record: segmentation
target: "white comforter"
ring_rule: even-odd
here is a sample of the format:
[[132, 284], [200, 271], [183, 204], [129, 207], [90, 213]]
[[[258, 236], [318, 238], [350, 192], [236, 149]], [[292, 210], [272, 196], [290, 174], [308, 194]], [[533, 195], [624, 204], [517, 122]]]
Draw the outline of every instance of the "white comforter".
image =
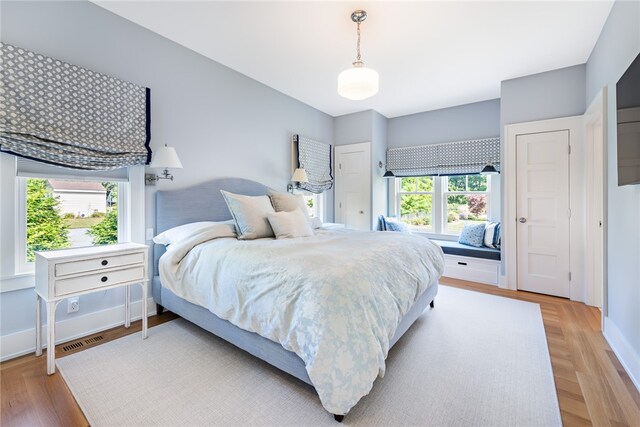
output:
[[286, 349], [296, 353], [305, 363], [307, 371], [324, 407], [333, 414], [345, 414], [364, 396], [368, 394], [377, 376], [383, 376], [390, 341], [402, 318], [425, 289], [441, 275], [444, 261], [441, 248], [423, 236], [388, 232], [356, 232], [344, 230], [317, 230], [314, 237], [281, 240], [267, 239], [241, 241], [234, 238], [216, 238], [219, 234], [206, 232], [195, 235], [185, 241], [170, 246], [160, 260], [159, 269], [162, 283], [177, 295], [195, 304], [208, 308], [211, 312], [241, 328], [278, 342]]

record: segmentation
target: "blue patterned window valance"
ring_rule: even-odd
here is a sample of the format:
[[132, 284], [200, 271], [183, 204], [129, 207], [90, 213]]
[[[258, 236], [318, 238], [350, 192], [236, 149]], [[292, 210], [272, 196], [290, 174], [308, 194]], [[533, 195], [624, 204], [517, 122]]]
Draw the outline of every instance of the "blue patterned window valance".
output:
[[150, 141], [150, 89], [143, 87], [4, 43], [0, 43], [0, 135], [0, 151], [62, 167], [89, 170], [110, 170], [133, 165], [147, 164], [151, 158]]
[[391, 149], [387, 150], [387, 170], [392, 171], [395, 176], [400, 177], [446, 175], [463, 175], [479, 173], [487, 163], [491, 163], [500, 171], [500, 138], [492, 138], [408, 147]]
[[327, 144], [299, 135], [293, 135], [293, 141], [297, 150], [298, 168], [304, 168], [307, 174], [309, 182], [305, 183], [299, 183], [299, 188], [318, 194], [323, 192], [332, 188], [333, 184], [331, 157], [331, 145]]

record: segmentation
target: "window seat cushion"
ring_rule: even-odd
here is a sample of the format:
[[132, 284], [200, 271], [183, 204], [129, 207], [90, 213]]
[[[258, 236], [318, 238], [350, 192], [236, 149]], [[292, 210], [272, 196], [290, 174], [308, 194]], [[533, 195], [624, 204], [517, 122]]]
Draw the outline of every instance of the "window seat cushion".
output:
[[439, 245], [440, 245], [445, 254], [471, 257], [501, 261], [501, 254], [499, 249], [484, 247], [475, 247], [459, 243], [454, 241], [450, 241], [430, 239]]

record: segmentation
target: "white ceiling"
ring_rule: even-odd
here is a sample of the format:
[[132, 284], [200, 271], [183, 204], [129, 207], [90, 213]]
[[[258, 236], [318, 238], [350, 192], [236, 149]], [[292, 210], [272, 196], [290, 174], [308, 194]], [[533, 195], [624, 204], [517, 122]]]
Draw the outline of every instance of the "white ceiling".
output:
[[[500, 97], [500, 81], [587, 62], [614, 1], [523, 1], [501, 2], [479, 1], [404, 2], [396, 1], [315, 1], [260, 1], [256, 2], [234, 1], [94, 1], [100, 6], [286, 94], [333, 116], [373, 109], [390, 118], [398, 116]], [[351, 65], [355, 56], [356, 26], [350, 19], [351, 11], [364, 8], [370, 17], [362, 24], [362, 57], [366, 64], [380, 73], [380, 91], [376, 96], [362, 101], [348, 101], [337, 94], [337, 74]]]

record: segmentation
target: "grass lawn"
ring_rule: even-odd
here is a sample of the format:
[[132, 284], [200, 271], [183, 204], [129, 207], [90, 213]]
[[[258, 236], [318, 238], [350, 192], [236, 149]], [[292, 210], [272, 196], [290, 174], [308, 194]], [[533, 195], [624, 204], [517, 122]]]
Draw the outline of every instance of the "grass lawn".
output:
[[460, 234], [463, 228], [465, 223], [483, 223], [487, 221], [483, 220], [476, 220], [478, 221], [470, 220], [456, 220], [458, 221], [449, 222], [447, 225], [447, 229], [448, 233], [453, 234]]
[[104, 218], [98, 218], [86, 217], [84, 218], [74, 218], [64, 219], [65, 223], [69, 226], [70, 229], [84, 228], [88, 228], [100, 222]]

